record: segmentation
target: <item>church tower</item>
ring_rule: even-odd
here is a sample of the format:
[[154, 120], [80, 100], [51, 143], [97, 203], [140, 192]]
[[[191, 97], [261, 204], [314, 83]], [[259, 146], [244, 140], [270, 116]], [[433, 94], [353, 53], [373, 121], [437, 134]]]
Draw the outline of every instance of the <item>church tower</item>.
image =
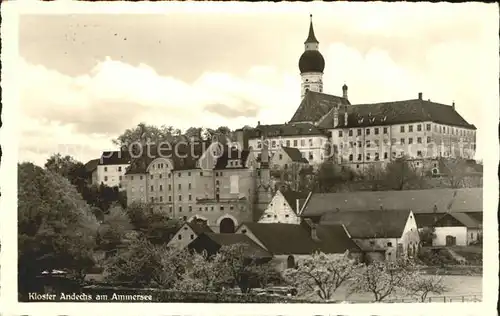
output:
[[325, 63], [323, 56], [319, 51], [319, 43], [315, 36], [312, 21], [312, 15], [310, 15], [310, 24], [308, 37], [304, 43], [305, 49], [299, 60], [299, 66], [301, 77], [301, 99], [303, 99], [307, 91], [323, 92], [323, 84], [322, 80]]

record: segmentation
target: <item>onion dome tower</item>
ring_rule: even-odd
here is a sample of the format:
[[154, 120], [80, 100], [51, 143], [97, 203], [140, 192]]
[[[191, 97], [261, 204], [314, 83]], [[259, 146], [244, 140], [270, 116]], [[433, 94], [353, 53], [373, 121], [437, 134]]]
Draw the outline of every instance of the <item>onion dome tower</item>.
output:
[[308, 37], [304, 43], [305, 45], [305, 50], [299, 60], [299, 68], [301, 76], [301, 99], [303, 99], [307, 91], [323, 92], [323, 84], [322, 79], [325, 62], [323, 57], [318, 49], [319, 43], [315, 36], [312, 21], [312, 13], [310, 16], [310, 24]]

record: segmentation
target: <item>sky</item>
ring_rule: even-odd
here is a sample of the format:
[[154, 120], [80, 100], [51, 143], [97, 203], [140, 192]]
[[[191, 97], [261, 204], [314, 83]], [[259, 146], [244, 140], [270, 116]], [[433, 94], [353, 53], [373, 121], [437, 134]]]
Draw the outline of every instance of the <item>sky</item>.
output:
[[349, 88], [349, 99], [352, 104], [415, 99], [421, 91], [424, 99], [446, 104], [455, 103], [456, 109], [468, 122], [477, 125], [478, 153], [479, 160], [488, 152], [483, 126], [498, 109], [498, 9], [495, 4], [403, 3], [251, 3], [207, 5], [174, 6], [164, 3], [166, 9], [157, 14], [109, 13], [95, 6], [84, 15], [73, 9], [66, 14], [22, 14], [19, 19], [19, 71], [21, 75], [19, 160], [42, 165], [54, 151], [72, 155], [84, 163], [99, 156], [102, 151], [116, 149], [111, 140], [141, 122], [154, 125], [171, 125], [182, 130], [192, 126], [215, 127], [226, 125], [233, 129], [248, 125], [282, 123], [289, 121], [300, 103], [300, 78], [298, 60], [303, 51], [309, 27], [309, 14], [313, 15], [315, 33], [326, 64], [323, 79], [325, 93], [342, 95], [341, 87], [345, 82]]

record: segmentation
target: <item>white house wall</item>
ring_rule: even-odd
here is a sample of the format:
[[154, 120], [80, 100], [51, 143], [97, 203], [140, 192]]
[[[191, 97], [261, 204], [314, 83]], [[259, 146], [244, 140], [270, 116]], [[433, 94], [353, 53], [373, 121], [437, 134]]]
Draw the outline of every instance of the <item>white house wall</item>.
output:
[[193, 230], [186, 224], [184, 224], [180, 229], [173, 237], [166, 246], [182, 249], [188, 246], [197, 236]]
[[463, 246], [467, 245], [467, 228], [462, 226], [460, 227], [435, 227], [435, 233], [436, 237], [433, 241], [433, 246], [446, 246], [446, 236], [450, 235], [456, 237], [456, 246]]
[[275, 195], [258, 221], [260, 223], [277, 223], [296, 224], [300, 224], [300, 218], [297, 216], [280, 191], [278, 191]]

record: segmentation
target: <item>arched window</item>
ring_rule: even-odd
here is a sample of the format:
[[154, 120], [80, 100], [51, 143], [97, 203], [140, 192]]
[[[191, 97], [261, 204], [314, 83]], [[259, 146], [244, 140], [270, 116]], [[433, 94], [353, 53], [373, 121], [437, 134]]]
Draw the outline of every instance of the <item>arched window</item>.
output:
[[220, 223], [219, 227], [220, 233], [234, 233], [235, 231], [235, 225], [234, 221], [230, 218], [224, 218]]
[[288, 269], [293, 268], [295, 268], [296, 267], [295, 262], [295, 260], [293, 256], [291, 255], [289, 255], [287, 259], [287, 267]]

